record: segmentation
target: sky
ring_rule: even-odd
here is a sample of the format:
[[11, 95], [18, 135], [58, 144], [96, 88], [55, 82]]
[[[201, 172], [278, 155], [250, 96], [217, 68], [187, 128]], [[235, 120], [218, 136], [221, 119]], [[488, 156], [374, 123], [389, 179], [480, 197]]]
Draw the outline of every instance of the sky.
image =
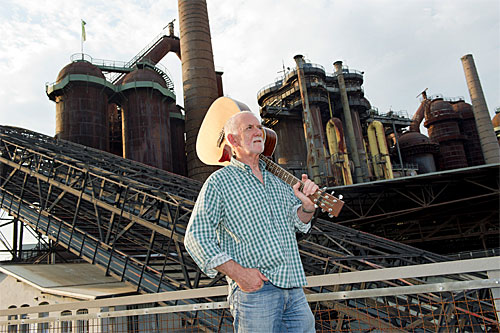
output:
[[[468, 53], [473, 54], [491, 116], [500, 105], [500, 1], [494, 0], [207, 0], [215, 67], [224, 71], [223, 82], [225, 94], [249, 105], [253, 111], [258, 111], [256, 95], [259, 89], [279, 79], [283, 67], [295, 67], [294, 56], [301, 53], [311, 62], [324, 66], [327, 72], [333, 72], [333, 62], [340, 60], [351, 69], [363, 71], [365, 97], [382, 113], [389, 111], [406, 111], [410, 118], [419, 106], [418, 94], [428, 87], [428, 95], [441, 94], [446, 97], [464, 97], [466, 101], [470, 99], [460, 58]], [[175, 19], [175, 35], [179, 34], [177, 1], [173, 0], [84, 0], [0, 0], [0, 124], [18, 126], [49, 135], [55, 135], [55, 104], [46, 97], [45, 84], [54, 82], [59, 71], [69, 63], [72, 54], [81, 53], [81, 19], [86, 21], [86, 40], [83, 44], [84, 52], [95, 59], [128, 61], [155, 38], [171, 20]], [[161, 62], [169, 71], [174, 82], [179, 105], [183, 105], [181, 63], [175, 55], [169, 54]]]
[[[207, 0], [215, 65], [224, 71], [223, 80], [225, 94], [248, 104], [254, 111], [258, 111], [256, 95], [258, 90], [279, 78], [282, 67], [295, 67], [293, 56], [302, 54], [311, 62], [324, 66], [328, 72], [333, 72], [333, 62], [340, 60], [351, 69], [364, 71], [364, 89], [367, 99], [382, 112], [404, 110], [411, 117], [420, 104], [417, 95], [428, 87], [428, 95], [441, 94], [447, 97], [464, 97], [466, 101], [470, 99], [460, 58], [467, 53], [473, 54], [491, 116], [500, 105], [500, 1], [494, 0], [398, 0], [246, 0]], [[45, 92], [45, 82], [55, 82], [58, 73], [70, 60], [71, 55], [81, 52], [81, 19], [85, 20], [87, 40], [83, 44], [84, 52], [95, 59], [128, 61], [157, 36], [170, 21], [175, 19], [175, 34], [179, 34], [177, 7], [177, 1], [130, 0], [82, 1], [0, 0], [0, 73], [0, 124], [18, 126], [49, 135], [55, 134], [55, 103], [48, 99]], [[179, 105], [183, 105], [181, 64], [175, 55], [169, 54], [161, 62], [169, 71], [174, 82]]]

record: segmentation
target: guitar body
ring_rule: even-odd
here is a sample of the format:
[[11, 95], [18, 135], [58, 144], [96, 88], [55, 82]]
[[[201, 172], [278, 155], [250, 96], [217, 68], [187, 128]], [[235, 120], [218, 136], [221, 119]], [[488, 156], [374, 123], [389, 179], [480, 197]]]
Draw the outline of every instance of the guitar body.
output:
[[271, 129], [264, 127], [263, 130], [265, 135], [265, 139], [264, 150], [262, 154], [263, 155], [269, 157], [274, 153], [277, 143], [277, 135], [275, 131]]
[[[196, 144], [196, 149], [198, 156], [203, 163], [210, 165], [219, 165], [224, 166], [229, 164], [232, 154], [231, 148], [224, 139], [224, 125], [230, 117], [239, 112], [251, 110], [246, 105], [242, 103], [227, 97], [220, 97], [212, 104], [206, 114], [199, 131]], [[268, 158], [273, 154], [277, 143], [277, 137], [276, 132], [269, 128], [263, 127], [264, 137], [265, 137], [264, 150], [260, 157], [266, 164], [267, 169], [276, 176], [284, 181], [292, 187], [298, 182], [303, 183], [299, 179]], [[309, 196], [318, 208], [332, 216], [338, 216], [343, 206], [344, 202], [332, 195], [318, 189], [317, 192]]]

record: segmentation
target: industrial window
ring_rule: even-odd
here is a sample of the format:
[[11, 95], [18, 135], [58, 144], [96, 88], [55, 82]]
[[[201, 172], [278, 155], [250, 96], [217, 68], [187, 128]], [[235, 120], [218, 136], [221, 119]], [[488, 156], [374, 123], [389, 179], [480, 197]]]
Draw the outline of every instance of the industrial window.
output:
[[[17, 332], [17, 325], [9, 325], [8, 327], [8, 331], [9, 333], [13, 333]], [[9, 315], [8, 318], [8, 320], [17, 320], [18, 318], [18, 316], [16, 315]], [[11, 309], [16, 308], [15, 304], [8, 307]]]
[[[49, 323], [47, 322], [43, 322], [45, 323], [38, 323], [38, 331], [36, 332], [44, 333], [48, 333], [49, 331]], [[40, 312], [38, 315], [39, 318], [45, 318], [49, 316], [49, 313], [47, 312]], [[39, 305], [41, 306], [50, 304], [47, 302], [41, 302]]]
[[[63, 321], [62, 319], [61, 324], [61, 333], [72, 333], [72, 322], [71, 320], [67, 321]], [[68, 310], [64, 310], [66, 311], [61, 312], [61, 317], [66, 316], [71, 316], [72, 314], [72, 312]]]
[[[82, 320], [77, 320], [76, 324], [77, 332], [78, 333], [88, 333], [89, 331], [89, 321], [86, 319]], [[88, 310], [86, 309], [78, 309], [76, 313], [77, 315], [88, 314]]]
[[[20, 327], [20, 333], [28, 333], [29, 331], [29, 324], [21, 324]], [[20, 317], [20, 319], [28, 319], [28, 315], [26, 314], [21, 314]], [[29, 307], [29, 305], [28, 304], [25, 304], [21, 305], [21, 308]]]

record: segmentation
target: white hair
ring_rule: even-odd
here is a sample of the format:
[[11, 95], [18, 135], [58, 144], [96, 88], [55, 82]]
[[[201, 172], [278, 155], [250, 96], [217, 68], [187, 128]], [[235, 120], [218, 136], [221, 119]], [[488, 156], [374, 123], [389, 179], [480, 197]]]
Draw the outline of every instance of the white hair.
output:
[[253, 112], [249, 111], [242, 111], [235, 114], [229, 118], [226, 122], [224, 126], [224, 132], [226, 141], [228, 141], [226, 137], [230, 134], [235, 135], [239, 133], [239, 131], [237, 119], [242, 115], [246, 114], [250, 114], [256, 117], [256, 116]]

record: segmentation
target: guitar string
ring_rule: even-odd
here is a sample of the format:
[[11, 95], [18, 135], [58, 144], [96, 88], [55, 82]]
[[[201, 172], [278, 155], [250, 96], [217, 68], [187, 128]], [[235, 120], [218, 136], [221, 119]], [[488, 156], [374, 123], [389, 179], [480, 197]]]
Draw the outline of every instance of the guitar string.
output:
[[[297, 182], [301, 183], [300, 189], [302, 190], [304, 184], [300, 180], [268, 158], [260, 154], [260, 158], [264, 161], [266, 165], [269, 170], [280, 178], [284, 180], [288, 185], [294, 186]], [[321, 190], [319, 190], [312, 194], [313, 200], [316, 199], [315, 203], [319, 208], [330, 213], [335, 212], [335, 209], [333, 208], [340, 200], [329, 194]], [[331, 206], [332, 211], [330, 211], [326, 206]], [[291, 180], [287, 179], [290, 178]]]

